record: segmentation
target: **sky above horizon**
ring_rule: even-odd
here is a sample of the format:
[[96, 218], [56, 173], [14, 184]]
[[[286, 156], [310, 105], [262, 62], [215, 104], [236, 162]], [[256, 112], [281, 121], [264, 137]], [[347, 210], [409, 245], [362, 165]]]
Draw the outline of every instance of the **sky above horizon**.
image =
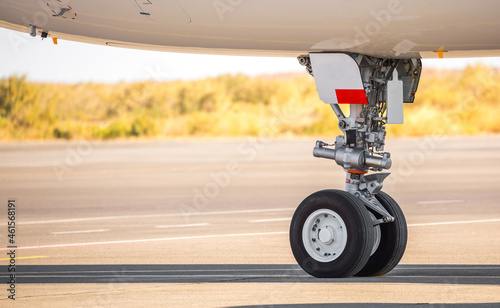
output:
[[[0, 28], [0, 79], [14, 75], [26, 75], [29, 81], [38, 82], [71, 83], [90, 82], [102, 82], [109, 83], [143, 81], [193, 80], [225, 74], [236, 74], [241, 73], [251, 76], [282, 73], [303, 72], [304, 68], [298, 64], [296, 58], [225, 56], [173, 53], [127, 49], [105, 46], [95, 45], [59, 40], [58, 45], [54, 45], [51, 39], [41, 40], [39, 36], [33, 39], [29, 34]], [[500, 58], [474, 58], [470, 59], [423, 59], [424, 67], [455, 69], [463, 68], [470, 64], [481, 63], [495, 67], [500, 67]]]

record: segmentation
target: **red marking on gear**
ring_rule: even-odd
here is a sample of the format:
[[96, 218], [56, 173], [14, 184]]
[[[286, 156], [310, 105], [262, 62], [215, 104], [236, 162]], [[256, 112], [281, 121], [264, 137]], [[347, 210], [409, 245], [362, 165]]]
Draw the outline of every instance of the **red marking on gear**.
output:
[[337, 96], [337, 100], [339, 104], [367, 104], [367, 101], [365, 91], [362, 89], [354, 89], [350, 90], [346, 89], [336, 89], [335, 91]]

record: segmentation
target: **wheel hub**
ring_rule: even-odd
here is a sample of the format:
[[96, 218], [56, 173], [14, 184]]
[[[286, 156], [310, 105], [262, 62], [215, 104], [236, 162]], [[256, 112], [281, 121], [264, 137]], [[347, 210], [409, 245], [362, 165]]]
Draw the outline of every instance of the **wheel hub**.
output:
[[319, 240], [325, 244], [332, 244], [330, 243], [334, 242], [334, 232], [329, 225], [322, 229], [319, 229], [318, 236]]

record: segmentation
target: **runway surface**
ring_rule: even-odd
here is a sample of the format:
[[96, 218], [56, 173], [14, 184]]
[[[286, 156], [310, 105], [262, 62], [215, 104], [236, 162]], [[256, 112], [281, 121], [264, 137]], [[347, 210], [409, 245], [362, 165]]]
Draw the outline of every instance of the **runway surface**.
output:
[[386, 307], [429, 304], [438, 307], [499, 306], [500, 301], [500, 136], [460, 137], [388, 138], [386, 150], [391, 152], [393, 160], [392, 174], [386, 181], [384, 189], [400, 203], [409, 225], [409, 242], [404, 258], [396, 269], [382, 277], [337, 279], [319, 279], [310, 277], [296, 265], [288, 244], [288, 227], [295, 208], [307, 195], [325, 188], [343, 188], [344, 173], [334, 162], [312, 157], [314, 138], [285, 140], [268, 137], [259, 139], [183, 141], [0, 143], [0, 201], [2, 205], [0, 241], [0, 281], [5, 282], [0, 290], [0, 306], [7, 307], [14, 302], [8, 298], [9, 233], [7, 228], [9, 199], [15, 201], [16, 305], [43, 307], [133, 307], [149, 305], [172, 307], [330, 307], [335, 303], [350, 307]]

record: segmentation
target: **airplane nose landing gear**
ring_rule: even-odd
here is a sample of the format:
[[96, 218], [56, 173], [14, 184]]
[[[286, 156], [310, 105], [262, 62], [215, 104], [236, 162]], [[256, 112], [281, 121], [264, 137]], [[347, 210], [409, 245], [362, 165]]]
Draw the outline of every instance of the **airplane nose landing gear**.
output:
[[[421, 62], [417, 59], [382, 59], [361, 55], [334, 53], [313, 53], [308, 56], [300, 56], [299, 61], [315, 79], [319, 96], [326, 103], [330, 104], [339, 121], [339, 127], [345, 135], [337, 136], [334, 146], [318, 140], [313, 151], [314, 156], [333, 160], [346, 171], [345, 191], [335, 190], [325, 190], [314, 193], [305, 199], [298, 207], [293, 217], [290, 228], [290, 242], [294, 256], [300, 266], [311, 275], [318, 277], [337, 277], [382, 275], [393, 269], [401, 259], [406, 248], [407, 234], [406, 221], [398, 204], [388, 195], [381, 191], [383, 184], [389, 173], [376, 173], [368, 175], [368, 171], [380, 171], [391, 168], [392, 163], [389, 152], [383, 152], [385, 143], [385, 124], [403, 123], [402, 102], [413, 102], [421, 71]], [[340, 103], [350, 104], [351, 114], [346, 118], [338, 105]]]

